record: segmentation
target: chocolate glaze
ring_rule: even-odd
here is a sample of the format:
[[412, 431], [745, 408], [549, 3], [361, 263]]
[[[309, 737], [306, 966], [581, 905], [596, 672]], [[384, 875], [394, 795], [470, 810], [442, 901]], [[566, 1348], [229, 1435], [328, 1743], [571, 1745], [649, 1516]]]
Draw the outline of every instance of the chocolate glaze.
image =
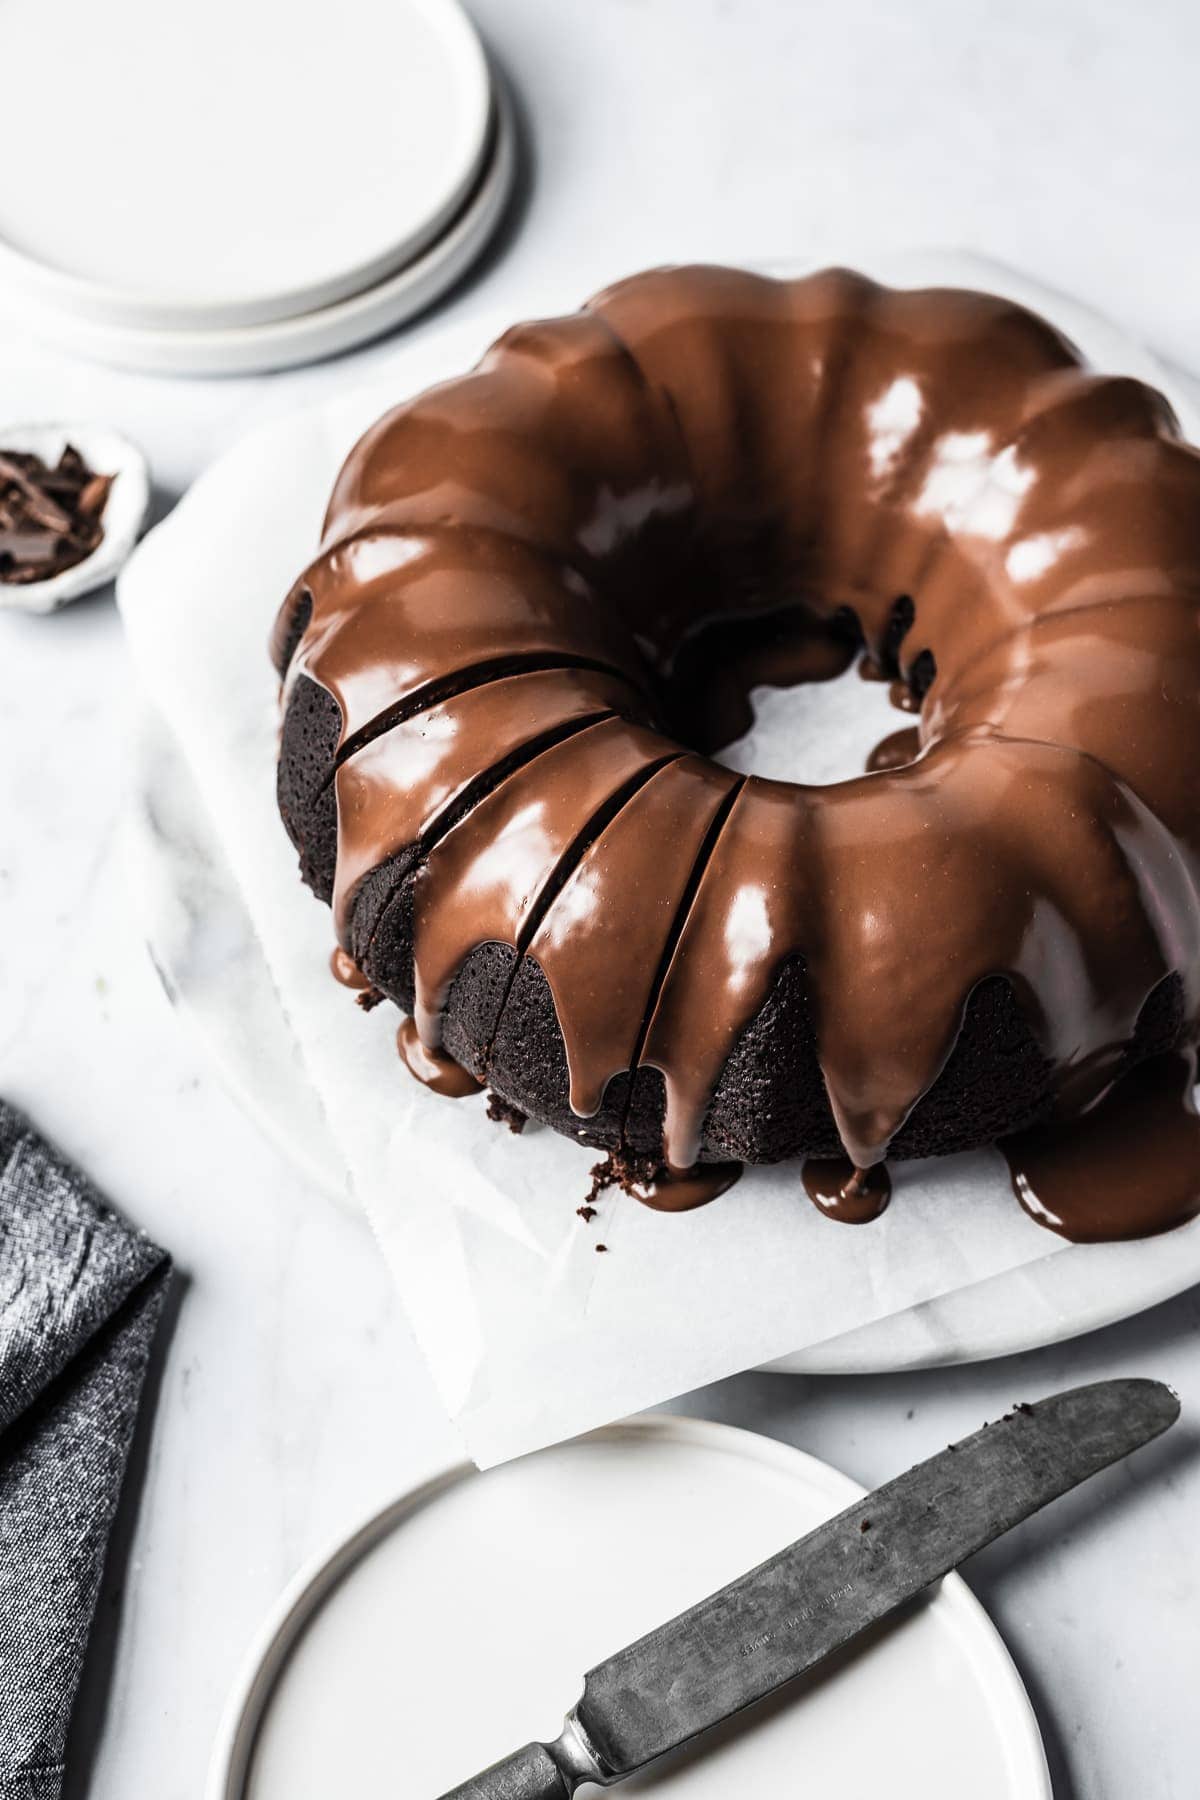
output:
[[522, 762], [580, 729], [638, 705], [627, 683], [603, 673], [584, 669], [564, 668], [513, 674], [465, 690], [385, 731], [336, 769], [338, 844], [333, 906], [340, 931], [347, 932], [360, 882], [373, 868], [413, 844], [427, 851], [471, 804], [485, 797], [480, 787], [480, 744], [487, 745], [488, 771], [517, 770]]
[[1084, 1117], [1034, 1128], [1001, 1143], [1020, 1205], [1040, 1224], [1075, 1242], [1091, 1242], [1154, 1236], [1200, 1215], [1200, 1126], [1194, 1098], [1195, 1050], [1152, 1058], [1125, 1075]]
[[669, 716], [680, 720], [680, 730], [693, 748], [708, 753], [719, 750], [745, 735], [755, 722], [750, 692], [759, 685], [786, 689], [805, 682], [831, 680], [844, 673], [856, 656], [859, 644], [851, 631], [830, 630], [829, 622], [814, 617], [807, 606], [787, 606], [764, 615], [716, 621], [685, 641], [672, 662], [662, 700]]
[[873, 1222], [886, 1210], [891, 1196], [891, 1182], [885, 1165], [881, 1163], [865, 1170], [856, 1168], [845, 1158], [806, 1158], [802, 1170], [802, 1180], [806, 1193], [823, 1215], [842, 1223], [858, 1225]]
[[[680, 899], [720, 807], [741, 784], [735, 775], [697, 757], [685, 757], [663, 766], [644, 783], [580, 859], [526, 950], [548, 979], [566, 1045], [572, 1110], [583, 1117], [597, 1112], [609, 1080], [636, 1065], [640, 1033], [650, 995], [648, 982], [667, 950]], [[621, 956], [613, 958], [613, 941], [623, 946]], [[597, 917], [604, 919], [604, 932], [596, 931]]]
[[329, 962], [330, 972], [339, 984], [355, 991], [361, 991], [370, 987], [370, 982], [349, 954], [340, 946], [336, 946], [331, 954]]
[[672, 1169], [650, 1157], [641, 1157], [619, 1148], [592, 1168], [592, 1185], [585, 1204], [579, 1211], [587, 1219], [595, 1215], [595, 1208], [591, 1203], [611, 1188], [616, 1188], [654, 1210], [669, 1212], [690, 1211], [708, 1204], [732, 1187], [745, 1171], [741, 1162], [706, 1162], [682, 1169]]
[[[800, 968], [833, 1119], [853, 1165], [870, 1169], [920, 1108], [952, 1054], [969, 998], [994, 975], [1011, 984], [1061, 1114], [1083, 1113], [1122, 1067], [1147, 996], [1173, 975], [1183, 999], [1177, 1041], [1192, 1041], [1200, 1008], [1200, 630], [1200, 464], [1161, 397], [1133, 380], [1093, 376], [1054, 329], [1008, 301], [957, 291], [896, 292], [837, 269], [790, 283], [705, 267], [657, 271], [610, 288], [579, 315], [510, 331], [472, 374], [417, 397], [376, 424], [344, 464], [328, 513], [323, 548], [282, 609], [274, 643], [288, 705], [303, 677], [338, 703], [336, 920], [349, 946], [367, 887], [391, 869], [411, 916], [411, 973], [388, 990], [413, 997], [422, 1042], [437, 1048], [455, 975], [488, 945], [508, 955], [476, 1070], [506, 1089], [496, 1026], [523, 964], [547, 979], [567, 1054], [572, 1106], [593, 1114], [614, 1078], [635, 1077], [617, 1117], [629, 1129], [647, 1081], [665, 1092], [664, 1151], [673, 1168], [723, 1156], [705, 1121], [723, 1069], [789, 969]], [[921, 708], [921, 758], [824, 788], [733, 777], [680, 748], [714, 740], [699, 705], [687, 716], [688, 661], [703, 631], [754, 632], [787, 615], [845, 651], [850, 639]]]
[[[415, 1014], [424, 1042], [435, 1048], [440, 1042], [443, 1010], [453, 978], [472, 948], [481, 942], [480, 927], [486, 921], [484, 936], [514, 945], [522, 955], [559, 893], [565, 891], [574, 859], [584, 857], [594, 836], [601, 836], [676, 753], [668, 740], [618, 718], [606, 718], [554, 746], [510, 776], [435, 845], [422, 866], [414, 892], [414, 946]], [[580, 1089], [592, 1095], [603, 1091], [604, 1074], [589, 1071], [586, 1046], [579, 1038], [576, 1064]], [[587, 919], [589, 890], [575, 886], [565, 902]], [[590, 998], [599, 1033], [608, 996], [593, 988]]]
[[920, 735], [918, 727], [908, 727], [890, 734], [874, 747], [867, 759], [865, 766], [867, 773], [879, 773], [901, 767], [915, 760], [920, 751]]
[[627, 1191], [652, 1210], [668, 1212], [685, 1212], [707, 1205], [730, 1189], [743, 1174], [743, 1165], [739, 1163], [711, 1163], [697, 1165], [690, 1170], [678, 1172], [662, 1172], [652, 1180], [631, 1182]]
[[465, 1098], [480, 1091], [480, 1083], [474, 1076], [442, 1051], [427, 1047], [421, 1040], [414, 1019], [406, 1017], [397, 1031], [397, 1047], [402, 1060], [413, 1077], [439, 1095], [452, 1098]]

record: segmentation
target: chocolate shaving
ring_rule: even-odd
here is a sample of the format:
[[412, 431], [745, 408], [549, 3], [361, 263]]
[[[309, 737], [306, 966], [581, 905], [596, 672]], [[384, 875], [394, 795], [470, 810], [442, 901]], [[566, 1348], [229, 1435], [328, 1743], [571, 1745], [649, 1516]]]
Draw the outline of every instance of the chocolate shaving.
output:
[[32, 453], [0, 449], [0, 583], [26, 585], [51, 578], [88, 558], [103, 540], [102, 517], [115, 477], [93, 472], [76, 449], [67, 444], [54, 468]]

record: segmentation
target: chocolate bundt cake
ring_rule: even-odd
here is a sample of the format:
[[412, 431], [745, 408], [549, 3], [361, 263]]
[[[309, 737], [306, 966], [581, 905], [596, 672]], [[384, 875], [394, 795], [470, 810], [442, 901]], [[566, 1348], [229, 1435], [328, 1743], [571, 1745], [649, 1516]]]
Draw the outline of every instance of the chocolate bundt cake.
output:
[[[1021, 307], [977, 292], [892, 290], [840, 269], [790, 281], [701, 266], [650, 272], [611, 287], [574, 316], [511, 329], [472, 373], [426, 392], [384, 417], [355, 448], [336, 482], [320, 551], [281, 608], [272, 648], [284, 685], [278, 804], [308, 884], [334, 907], [338, 940], [366, 981], [412, 1016], [426, 1049], [461, 1064], [512, 1108], [611, 1153], [672, 1167], [848, 1153], [855, 1166], [975, 1147], [1047, 1117], [1079, 1114], [1132, 1062], [1192, 1041], [1200, 1000], [1200, 454], [1185, 444], [1165, 399], [1137, 381], [1092, 374], [1057, 330]], [[742, 777], [708, 755], [764, 670], [846, 664], [858, 652], [898, 681], [921, 713], [909, 760], [824, 788]]]

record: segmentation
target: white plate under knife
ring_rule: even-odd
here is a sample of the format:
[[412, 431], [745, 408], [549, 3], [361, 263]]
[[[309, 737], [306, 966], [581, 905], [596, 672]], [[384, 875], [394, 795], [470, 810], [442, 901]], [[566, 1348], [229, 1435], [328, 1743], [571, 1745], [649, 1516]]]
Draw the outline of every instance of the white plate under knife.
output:
[[[651, 1415], [488, 1471], [458, 1470], [396, 1501], [298, 1579], [253, 1651], [216, 1747], [207, 1800], [430, 1800], [530, 1736], [555, 1734], [584, 1669], [849, 1504], [863, 1491], [845, 1477], [795, 1449], [728, 1426]], [[619, 1790], [725, 1800], [733, 1793], [868, 1800], [1052, 1800], [1046, 1762], [1031, 1705], [1001, 1639], [961, 1578], [951, 1574], [921, 1608], [791, 1699], [770, 1706], [748, 1727], [723, 1731], [701, 1751], [630, 1780]]]

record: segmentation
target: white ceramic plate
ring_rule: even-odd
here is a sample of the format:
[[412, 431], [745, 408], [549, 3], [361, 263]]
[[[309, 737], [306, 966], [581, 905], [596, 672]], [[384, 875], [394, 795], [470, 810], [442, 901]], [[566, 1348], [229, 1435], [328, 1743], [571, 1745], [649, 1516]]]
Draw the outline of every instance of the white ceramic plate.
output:
[[[148, 717], [130, 837], [139, 873], [132, 889], [140, 895], [149, 945], [171, 996], [199, 1030], [233, 1093], [301, 1168], [342, 1204], [347, 1202], [343, 1161], [328, 1131], [215, 831], [168, 734]], [[860, 1373], [915, 1368], [1001, 1356], [1053, 1343], [1131, 1316], [1200, 1282], [1200, 1231], [1193, 1230], [1139, 1243], [1070, 1247], [1021, 1269], [954, 1292], [787, 1356], [771, 1366], [783, 1373]], [[968, 285], [1002, 288], [1009, 272], [979, 259], [941, 252], [897, 261], [895, 280], [955, 280]], [[1137, 353], [1137, 373], [1168, 388], [1193, 435], [1198, 427], [1194, 382], [1173, 372], [1168, 379], [1149, 353]], [[403, 352], [395, 389], [421, 385], [420, 364], [427, 352], [419, 342]], [[1086, 315], [1097, 363], [1105, 362], [1102, 322]], [[1128, 341], [1113, 334], [1113, 365], [1134, 359]]]
[[[298, 1579], [253, 1652], [216, 1748], [207, 1800], [429, 1800], [527, 1740], [555, 1735], [588, 1667], [847, 1506], [863, 1490], [802, 1451], [730, 1427], [660, 1416], [636, 1419], [488, 1472], [456, 1471], [395, 1502]], [[950, 1576], [922, 1607], [860, 1653], [693, 1752], [624, 1785], [621, 1792], [685, 1793], [689, 1800], [728, 1800], [729, 1795], [835, 1795], [844, 1800], [1051, 1800], [1049, 1777], [1033, 1711], [1002, 1641], [961, 1578]]]
[[52, 7], [39, 0], [7, 0], [0, 12], [0, 60], [8, 69], [54, 68], [53, 122], [48, 126], [44, 85], [35, 79], [6, 83], [5, 126], [11, 141], [37, 147], [0, 193], [0, 278], [48, 307], [96, 322], [135, 328], [211, 329], [254, 325], [294, 317], [364, 291], [406, 265], [439, 235], [477, 181], [490, 134], [490, 79], [479, 39], [455, 0], [303, 0], [106, 1], [102, 7]]
[[[517, 164], [516, 136], [511, 105], [500, 82], [495, 88], [494, 127], [477, 183], [450, 224], [421, 254], [371, 287], [298, 315], [249, 325], [179, 329], [133, 325], [66, 309], [33, 309], [25, 322], [76, 354], [98, 361], [155, 374], [232, 375], [270, 370], [338, 354], [374, 338], [422, 312], [459, 280], [485, 247], [503, 214], [512, 190]], [[0, 303], [12, 304], [0, 282]]]

